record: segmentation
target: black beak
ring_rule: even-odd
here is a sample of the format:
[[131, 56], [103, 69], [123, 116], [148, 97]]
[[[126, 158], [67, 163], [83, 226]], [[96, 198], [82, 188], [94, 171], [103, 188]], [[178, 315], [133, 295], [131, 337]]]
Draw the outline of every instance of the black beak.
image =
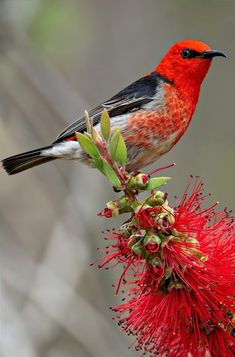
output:
[[219, 56], [227, 58], [226, 54], [224, 52], [216, 50], [206, 50], [208, 51], [204, 51], [200, 56], [201, 58], [206, 59], [212, 59], [214, 57]]

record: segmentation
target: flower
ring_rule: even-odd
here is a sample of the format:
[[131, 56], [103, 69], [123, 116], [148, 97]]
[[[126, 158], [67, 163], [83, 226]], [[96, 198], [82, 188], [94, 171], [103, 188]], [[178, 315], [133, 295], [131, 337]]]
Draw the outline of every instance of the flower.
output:
[[190, 353], [194, 356], [205, 356], [206, 351], [210, 352], [212, 356], [234, 356], [235, 350], [235, 340], [232, 334], [234, 323], [232, 317], [235, 311], [235, 237], [234, 224], [226, 210], [215, 212], [215, 204], [207, 208], [202, 207], [208, 195], [203, 194], [203, 183], [196, 179], [190, 195], [188, 186], [178, 206], [173, 208], [169, 205], [166, 195], [161, 193], [161, 201], [150, 198], [139, 207], [132, 215], [130, 220], [122, 226], [120, 232], [113, 232], [109, 238], [116, 240], [107, 247], [105, 258], [101, 266], [105, 266], [111, 262], [115, 264], [123, 264], [123, 272], [117, 285], [117, 293], [122, 283], [127, 287], [127, 297], [124, 302], [113, 308], [123, 330], [136, 336], [136, 350], [142, 350], [152, 356], [160, 355], [186, 357]]
[[115, 312], [123, 331], [135, 336], [136, 340], [135, 348], [153, 356], [162, 355], [182, 357], [186, 357], [190, 353], [194, 356], [201, 357], [205, 356], [206, 351], [210, 352], [212, 356], [230, 357], [234, 356], [235, 348], [235, 340], [230, 334], [232, 327], [230, 317], [223, 311], [226, 326], [219, 322], [215, 323], [210, 306], [204, 297], [197, 291], [186, 288], [180, 283], [175, 282], [166, 293], [162, 293], [161, 290], [142, 292], [140, 287], [139, 291], [133, 291], [133, 297], [126, 302], [119, 305], [113, 308]]

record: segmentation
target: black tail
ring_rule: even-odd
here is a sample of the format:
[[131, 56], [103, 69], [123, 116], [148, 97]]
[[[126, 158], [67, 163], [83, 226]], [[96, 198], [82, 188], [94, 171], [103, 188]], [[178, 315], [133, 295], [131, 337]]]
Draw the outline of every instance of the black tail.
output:
[[53, 146], [49, 146], [47, 147], [46, 147], [30, 151], [16, 155], [7, 158], [3, 160], [2, 159], [2, 163], [3, 167], [8, 174], [11, 175], [15, 174], [33, 167], [50, 161], [56, 159], [52, 157], [41, 156], [42, 149], [43, 150], [48, 149]]

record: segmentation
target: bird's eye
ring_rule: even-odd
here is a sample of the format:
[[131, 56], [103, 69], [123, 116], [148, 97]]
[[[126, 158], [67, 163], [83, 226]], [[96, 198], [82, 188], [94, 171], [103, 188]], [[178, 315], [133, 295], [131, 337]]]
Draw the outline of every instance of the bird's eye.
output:
[[186, 48], [181, 52], [181, 56], [184, 58], [190, 58], [191, 56], [191, 50], [187, 48]]

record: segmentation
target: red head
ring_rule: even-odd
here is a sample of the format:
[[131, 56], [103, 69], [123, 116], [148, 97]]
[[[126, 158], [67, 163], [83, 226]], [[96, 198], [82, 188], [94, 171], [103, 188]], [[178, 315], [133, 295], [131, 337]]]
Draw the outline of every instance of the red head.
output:
[[194, 40], [184, 40], [186, 41], [179, 42], [172, 46], [169, 51], [156, 68], [155, 71], [159, 73], [163, 76], [172, 81], [178, 89], [188, 90], [192, 91], [192, 88], [199, 93], [200, 86], [204, 78], [207, 73], [211, 63], [213, 57], [220, 56], [227, 57], [222, 51], [213, 50], [206, 44], [202, 42]]

